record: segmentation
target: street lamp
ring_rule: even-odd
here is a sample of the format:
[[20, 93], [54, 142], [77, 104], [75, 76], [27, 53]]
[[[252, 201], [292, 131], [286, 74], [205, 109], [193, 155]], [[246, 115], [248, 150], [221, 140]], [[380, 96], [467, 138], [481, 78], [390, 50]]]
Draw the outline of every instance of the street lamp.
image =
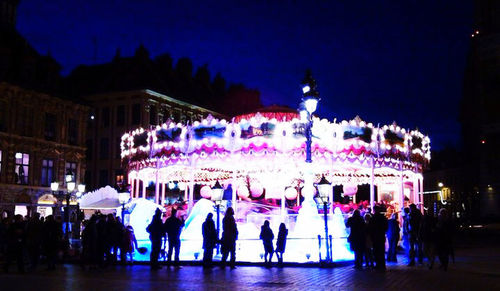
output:
[[53, 193], [54, 195], [57, 190], [58, 192], [59, 184], [59, 183], [55, 181], [53, 182], [52, 182], [50, 186]]
[[64, 212], [65, 230], [65, 238], [66, 242], [69, 242], [69, 207], [71, 194], [74, 190], [76, 186], [76, 185], [72, 171], [68, 169], [65, 175], [65, 179], [67, 188], [67, 192], [65, 197], [66, 201], [66, 208]]
[[328, 211], [327, 211], [329, 200], [330, 192], [332, 191], [331, 184], [323, 175], [322, 178], [318, 184], [317, 185], [320, 199], [323, 204], [324, 217], [325, 229], [325, 239], [326, 253], [327, 251], [326, 258], [327, 262], [331, 261], [330, 251], [331, 253], [331, 246], [328, 242], [328, 230], [327, 215]]
[[305, 77], [302, 82], [302, 89], [303, 95], [302, 102], [300, 108], [300, 116], [302, 120], [306, 123], [305, 133], [306, 139], [306, 163], [311, 163], [312, 161], [311, 144], [312, 146], [312, 125], [313, 127], [312, 114], [317, 110], [317, 105], [320, 99], [317, 89], [316, 81], [312, 77], [310, 70], [308, 70]]
[[124, 220], [125, 204], [129, 201], [130, 197], [130, 194], [127, 192], [123, 192], [118, 194], [118, 198], [119, 202], [122, 206], [121, 212], [122, 224], [124, 224]]
[[[217, 237], [217, 241], [219, 240], [220, 224], [220, 206], [223, 199], [224, 190], [222, 186], [220, 184], [217, 180], [215, 184], [212, 188], [212, 193], [211, 200], [215, 202], [217, 218], [216, 227]], [[217, 254], [219, 254], [219, 243], [217, 246]]]

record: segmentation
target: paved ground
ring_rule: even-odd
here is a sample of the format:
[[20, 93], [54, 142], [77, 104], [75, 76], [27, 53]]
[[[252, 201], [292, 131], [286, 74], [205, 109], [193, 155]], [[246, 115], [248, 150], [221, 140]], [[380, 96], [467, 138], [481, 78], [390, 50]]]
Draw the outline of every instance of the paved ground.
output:
[[326, 269], [314, 267], [291, 267], [266, 269], [258, 266], [240, 266], [234, 270], [215, 268], [211, 270], [205, 270], [197, 266], [184, 266], [179, 269], [165, 267], [161, 270], [151, 272], [148, 266], [142, 265], [123, 267], [112, 267], [102, 270], [82, 270], [76, 265], [60, 265], [55, 272], [41, 271], [25, 274], [10, 273], [0, 275], [0, 290], [121, 290], [255, 290], [381, 290], [385, 289], [398, 290], [500, 290], [500, 248], [497, 237], [485, 234], [474, 239], [481, 238], [479, 244], [468, 243], [457, 247], [455, 264], [451, 264], [447, 272], [438, 269], [428, 270], [425, 266], [407, 267], [405, 259], [400, 255], [398, 264], [389, 264], [386, 272], [370, 270], [357, 271], [348, 266], [342, 266]]

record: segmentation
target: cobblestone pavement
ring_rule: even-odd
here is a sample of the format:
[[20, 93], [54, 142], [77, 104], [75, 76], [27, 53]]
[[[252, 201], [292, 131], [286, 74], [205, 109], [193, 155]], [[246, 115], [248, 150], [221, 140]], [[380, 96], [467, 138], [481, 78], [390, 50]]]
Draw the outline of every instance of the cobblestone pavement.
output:
[[404, 257], [399, 258], [400, 264], [389, 264], [386, 272], [371, 270], [355, 270], [350, 266], [341, 266], [334, 268], [298, 267], [273, 268], [269, 269], [258, 266], [239, 266], [234, 270], [217, 268], [206, 270], [198, 266], [184, 266], [178, 269], [173, 267], [152, 271], [145, 265], [111, 267], [101, 270], [83, 270], [77, 265], [59, 265], [56, 271], [40, 271], [24, 274], [11, 273], [7, 274], [0, 274], [0, 290], [121, 290], [255, 290], [381, 290], [385, 289], [396, 290], [500, 290], [500, 248], [490, 248], [484, 249], [458, 251], [456, 263], [451, 265], [447, 272], [439, 269], [429, 270], [424, 266], [406, 267]]

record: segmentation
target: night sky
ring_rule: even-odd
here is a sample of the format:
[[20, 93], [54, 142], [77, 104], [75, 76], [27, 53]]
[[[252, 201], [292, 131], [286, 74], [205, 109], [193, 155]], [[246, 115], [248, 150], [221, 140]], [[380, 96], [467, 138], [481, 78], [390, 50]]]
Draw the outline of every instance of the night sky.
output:
[[258, 89], [265, 105], [282, 104], [297, 107], [300, 100], [300, 83], [307, 68], [311, 68], [322, 97], [318, 113], [322, 117], [342, 119], [350, 119], [357, 115], [370, 122], [383, 124], [395, 121], [404, 128], [417, 128], [430, 135], [434, 150], [449, 144], [459, 145], [460, 126], [457, 120], [466, 58], [473, 26], [473, 0], [437, 0], [298, 1], [191, 1], [145, 0], [141, 1], [71, 0], [54, 0], [50, 1], [22, 0], [18, 8], [17, 28], [38, 51], [45, 55], [49, 52], [63, 67], [63, 74], [67, 74], [77, 65], [109, 62], [120, 47], [122, 56], [130, 56], [141, 43], [150, 51], [152, 57], [168, 52], [175, 61], [181, 57], [190, 57], [195, 67], [207, 64], [212, 76], [219, 71], [229, 82], [243, 83], [248, 87]]

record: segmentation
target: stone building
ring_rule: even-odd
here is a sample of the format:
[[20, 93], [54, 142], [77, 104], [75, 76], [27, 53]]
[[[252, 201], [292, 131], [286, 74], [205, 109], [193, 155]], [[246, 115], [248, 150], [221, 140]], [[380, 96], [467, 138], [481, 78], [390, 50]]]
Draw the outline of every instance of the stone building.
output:
[[89, 110], [86, 106], [62, 99], [2, 82], [0, 86], [0, 211], [5, 212], [27, 214], [34, 210], [42, 196], [45, 203], [55, 202], [57, 198], [51, 196], [50, 182], [58, 181], [62, 187], [66, 187], [64, 183], [64, 175], [70, 169], [73, 173], [77, 184], [82, 182], [85, 171], [85, 146], [86, 126]]
[[124, 133], [140, 127], [147, 128], [161, 124], [170, 119], [176, 122], [184, 123], [196, 120], [200, 120], [210, 114], [217, 118], [224, 118], [222, 114], [146, 89], [90, 95], [83, 97], [92, 108], [93, 112], [88, 124], [88, 131], [86, 143], [87, 151], [87, 169], [85, 179], [88, 190], [91, 190], [108, 185], [119, 189], [125, 186], [124, 181], [127, 181], [126, 172], [121, 163], [120, 151], [121, 138]]

